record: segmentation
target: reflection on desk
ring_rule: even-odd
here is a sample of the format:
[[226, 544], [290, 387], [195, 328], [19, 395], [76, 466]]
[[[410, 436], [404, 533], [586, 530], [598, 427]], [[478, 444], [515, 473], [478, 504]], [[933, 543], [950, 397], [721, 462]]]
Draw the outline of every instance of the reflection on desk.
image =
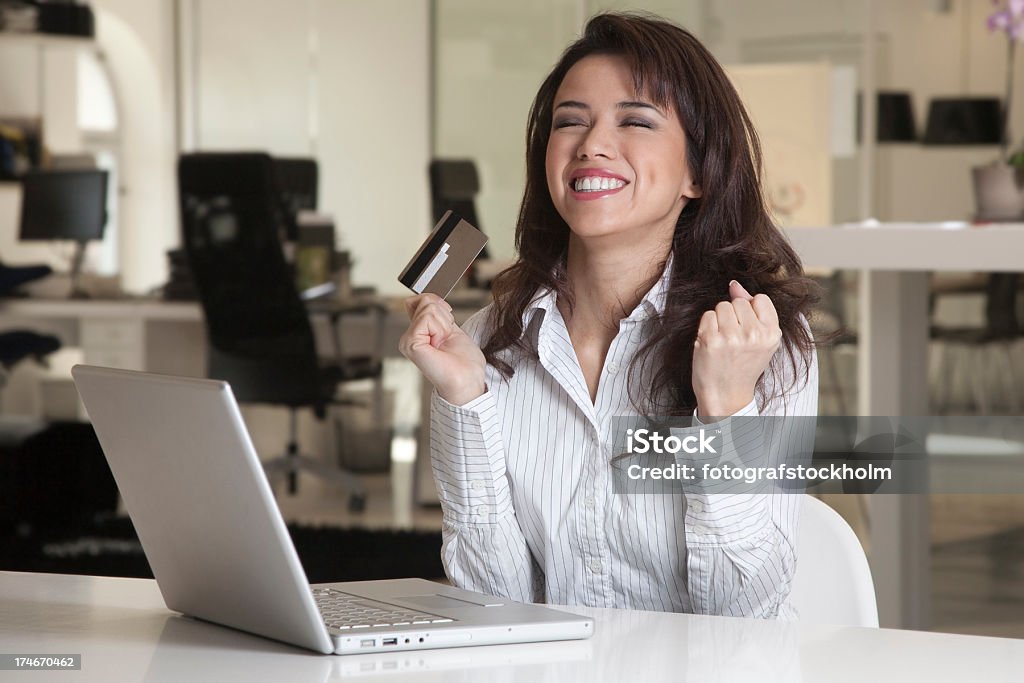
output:
[[[10, 653], [81, 653], [82, 670], [74, 680], [217, 681], [325, 681], [335, 679], [466, 682], [509, 681], [595, 682], [772, 681], [1014, 681], [1024, 669], [1024, 641], [862, 628], [805, 626], [795, 623], [608, 609], [569, 608], [595, 618], [597, 629], [591, 640], [343, 656], [320, 656], [286, 645], [173, 614], [165, 608], [155, 581], [147, 580], [0, 572], [0, 641]], [[67, 672], [35, 672], [31, 680], [69, 680]]]

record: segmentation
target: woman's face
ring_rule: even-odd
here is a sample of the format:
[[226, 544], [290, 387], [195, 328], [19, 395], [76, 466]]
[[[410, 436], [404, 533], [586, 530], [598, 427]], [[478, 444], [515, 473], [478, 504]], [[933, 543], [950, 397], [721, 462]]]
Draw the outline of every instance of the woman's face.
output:
[[547, 184], [555, 207], [574, 233], [583, 239], [615, 235], [629, 235], [631, 240], [670, 240], [677, 218], [688, 200], [700, 196], [700, 188], [694, 184], [686, 159], [686, 138], [676, 111], [655, 105], [646, 97], [635, 94], [632, 74], [625, 60], [618, 56], [592, 55], [577, 62], [567, 73], [555, 96], [551, 131], [546, 154]]

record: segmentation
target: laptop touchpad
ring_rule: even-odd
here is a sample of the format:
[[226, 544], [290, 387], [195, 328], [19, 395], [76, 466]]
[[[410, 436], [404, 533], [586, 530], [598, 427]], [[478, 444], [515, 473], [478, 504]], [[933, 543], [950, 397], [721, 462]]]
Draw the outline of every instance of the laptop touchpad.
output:
[[409, 603], [428, 610], [434, 609], [479, 607], [501, 607], [504, 603], [497, 598], [485, 599], [483, 595], [480, 600], [474, 600], [475, 596], [467, 596], [466, 599], [434, 594], [403, 597], [399, 599], [403, 602]]

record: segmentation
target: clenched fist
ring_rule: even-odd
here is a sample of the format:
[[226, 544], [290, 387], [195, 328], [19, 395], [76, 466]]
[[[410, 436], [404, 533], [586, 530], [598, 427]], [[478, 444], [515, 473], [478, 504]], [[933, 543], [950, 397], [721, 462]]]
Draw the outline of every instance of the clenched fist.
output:
[[779, 347], [782, 337], [776, 310], [769, 297], [763, 293], [753, 297], [735, 280], [728, 285], [731, 301], [719, 303], [715, 308], [704, 313], [701, 319], [693, 351], [692, 384], [698, 403], [698, 416], [726, 417], [733, 414], [752, 401], [756, 384]]
[[482, 395], [486, 389], [485, 380], [485, 357], [476, 342], [457, 325], [450, 305], [435, 294], [422, 294], [405, 300], [405, 306], [411, 320], [409, 327], [400, 339], [399, 346], [401, 353], [415, 364], [444, 400], [455, 405], [462, 405]]

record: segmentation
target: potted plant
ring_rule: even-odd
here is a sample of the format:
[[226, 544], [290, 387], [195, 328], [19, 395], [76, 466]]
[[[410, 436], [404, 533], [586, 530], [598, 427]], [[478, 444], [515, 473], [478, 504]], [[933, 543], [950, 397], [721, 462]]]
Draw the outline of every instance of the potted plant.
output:
[[1024, 0], [992, 0], [998, 9], [988, 17], [987, 24], [990, 31], [1005, 33], [1008, 39], [1006, 94], [1002, 113], [1000, 134], [1001, 146], [1000, 158], [990, 165], [973, 168], [973, 174], [977, 212], [977, 218], [985, 220], [1024, 220], [1024, 143], [1012, 152], [1009, 148], [1009, 116], [1014, 84], [1014, 61], [1016, 44], [1024, 41]]

